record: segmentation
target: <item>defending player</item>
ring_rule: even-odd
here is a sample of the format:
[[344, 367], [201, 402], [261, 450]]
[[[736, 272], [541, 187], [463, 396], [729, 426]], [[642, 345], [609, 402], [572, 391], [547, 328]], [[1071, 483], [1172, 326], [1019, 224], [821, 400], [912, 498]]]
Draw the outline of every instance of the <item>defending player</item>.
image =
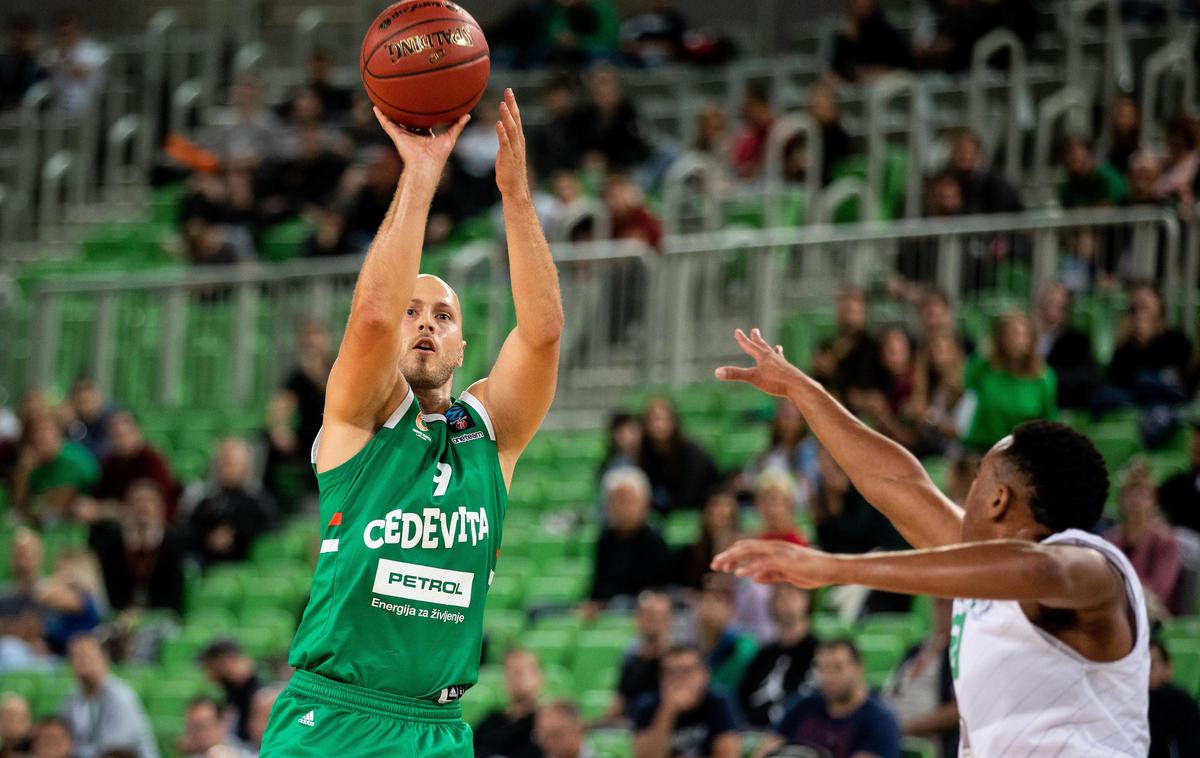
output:
[[439, 177], [467, 117], [439, 136], [412, 135], [375, 112], [405, 163], [393, 202], [363, 264], [341, 348], [329, 378], [323, 426], [311, 450], [319, 486], [322, 541], [310, 599], [291, 648], [290, 662], [298, 670], [273, 708], [261, 755], [266, 758], [306, 756], [470, 756], [472, 736], [456, 701], [477, 679], [485, 598], [496, 568], [509, 485], [516, 461], [545, 416], [555, 392], [563, 317], [556, 271], [532, 204], [525, 162], [525, 141], [516, 100], [509, 89], [501, 105], [496, 180], [501, 192], [517, 326], [507, 338], [491, 373], [456, 398], [451, 395], [452, 374], [463, 362], [462, 314], [456, 294], [439, 278], [418, 274], [428, 211]]
[[1089, 440], [1063, 425], [1044, 421], [1022, 424], [984, 456], [963, 510], [937, 490], [915, 458], [896, 444], [867, 428], [753, 330], [749, 337], [738, 330], [737, 342], [756, 363], [752, 368], [725, 367], [717, 370], [718, 379], [747, 381], [768, 394], [790, 398], [863, 496], [885, 514], [916, 550], [862, 555], [832, 555], [783, 542], [741, 541], [715, 558], [712, 567], [764, 582], [786, 582], [809, 588], [850, 583], [887, 591], [955, 598], [951, 643], [951, 665], [962, 723], [960, 754], [992, 758], [1038, 756], [1145, 756], [1148, 749], [1148, 628], [1141, 584], [1121, 550], [1087, 532], [1101, 515], [1109, 484], [1104, 462]]

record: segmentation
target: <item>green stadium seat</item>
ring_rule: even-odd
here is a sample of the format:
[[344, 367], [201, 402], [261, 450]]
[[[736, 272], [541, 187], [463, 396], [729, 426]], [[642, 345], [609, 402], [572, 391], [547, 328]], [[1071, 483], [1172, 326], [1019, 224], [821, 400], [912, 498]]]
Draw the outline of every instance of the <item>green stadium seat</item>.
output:
[[519, 575], [512, 573], [507, 573], [502, 570], [497, 572], [488, 593], [488, 608], [519, 609], [523, 604], [525, 593], [525, 575]]
[[596, 501], [598, 490], [597, 485], [590, 476], [583, 478], [570, 478], [563, 476], [562, 478], [553, 480], [553, 486], [545, 488], [543, 501], [547, 509], [558, 509], [578, 507], [591, 507]]
[[230, 609], [223, 607], [210, 606], [197, 608], [187, 615], [187, 624], [198, 628], [217, 629], [233, 629], [237, 624], [237, 617]]
[[236, 613], [241, 606], [244, 592], [243, 576], [238, 573], [224, 572], [219, 574], [215, 573], [202, 579], [198, 587], [192, 588], [188, 594], [188, 612], [202, 608], [220, 608]]
[[599, 615], [592, 624], [590, 629], [624, 635], [630, 637], [636, 633], [636, 624], [632, 613], [628, 611], [614, 610], [608, 610]]
[[872, 686], [880, 686], [900, 662], [907, 646], [903, 637], [887, 634], [861, 634], [855, 640], [861, 654], [868, 681]]
[[588, 630], [579, 635], [576, 644], [573, 665], [573, 675], [577, 690], [601, 689], [608, 690], [616, 687], [622, 661], [632, 641], [632, 637], [614, 633], [608, 630]]
[[256, 609], [244, 608], [241, 618], [241, 628], [255, 628], [264, 630], [271, 650], [277, 652], [285, 650], [289, 647], [297, 626], [297, 617], [293, 612], [275, 607], [264, 607]]
[[572, 612], [555, 614], [544, 614], [536, 618], [533, 623], [531, 629], [535, 631], [544, 630], [555, 630], [567, 633], [573, 647], [584, 629], [584, 620], [578, 615]]
[[576, 575], [564, 576], [539, 576], [532, 578], [526, 589], [525, 604], [531, 608], [548, 607], [572, 605], [583, 598], [587, 585], [587, 577]]
[[484, 626], [488, 639], [488, 663], [501, 663], [505, 654], [513, 645], [519, 641], [519, 637], [526, 625], [526, 616], [523, 610], [500, 608], [494, 608], [488, 607], [484, 617]]
[[585, 739], [586, 743], [591, 749], [594, 754], [595, 758], [627, 758], [633, 754], [633, 736], [631, 731], [618, 729], [598, 729], [588, 733]]
[[262, 609], [280, 609], [293, 612], [300, 599], [297, 595], [297, 589], [292, 577], [285, 575], [261, 576], [254, 581], [246, 584], [242, 597], [240, 612], [243, 619], [253, 612]]
[[1186, 617], [1184, 618], [1169, 618], [1163, 620], [1160, 635], [1163, 640], [1180, 641], [1200, 641], [1200, 618], [1194, 617]]
[[544, 682], [544, 696], [548, 699], [565, 698], [573, 700], [578, 694], [573, 688], [573, 681], [569, 671], [564, 665], [549, 664], [542, 666]]
[[49, 675], [40, 683], [37, 698], [32, 704], [35, 716], [46, 715], [57, 713], [66, 699], [75, 689], [77, 685], [71, 674], [67, 672], [61, 672], [56, 674]]
[[493, 711], [497, 708], [502, 699], [502, 694], [493, 691], [491, 683], [481, 682], [473, 686], [461, 699], [461, 703], [464, 721], [472, 726], [476, 726]]
[[828, 639], [849, 636], [851, 629], [851, 625], [834, 615], [817, 613], [812, 616], [811, 627], [813, 635], [819, 639]]
[[557, 629], [536, 629], [522, 634], [520, 641], [521, 647], [529, 650], [535, 654], [544, 667], [554, 665], [563, 665], [569, 662], [572, 652], [573, 635], [569, 632]]
[[612, 702], [614, 695], [613, 691], [601, 689], [584, 690], [579, 696], [577, 704], [580, 710], [584, 722], [590, 722], [604, 715]]
[[920, 620], [909, 613], [877, 613], [865, 617], [857, 624], [857, 634], [862, 635], [884, 635], [896, 637], [902, 640], [906, 647], [919, 642], [922, 636], [923, 630]]
[[568, 543], [563, 535], [547, 533], [539, 530], [537, 534], [531, 535], [525, 546], [525, 554], [539, 570], [566, 557], [568, 549]]
[[665, 520], [663, 533], [665, 541], [671, 546], [680, 546], [693, 544], [699, 538], [701, 527], [700, 514], [696, 511], [675, 511], [668, 514]]
[[242, 646], [248, 655], [259, 659], [286, 652], [290, 643], [291, 633], [280, 634], [279, 630], [271, 627], [253, 626], [242, 626], [232, 634]]
[[30, 703], [36, 702], [41, 684], [49, 675], [47, 672], [36, 672], [6, 671], [0, 681], [0, 694], [11, 693], [22, 696]]
[[1194, 695], [1200, 694], [1200, 639], [1168, 639], [1163, 641], [1170, 655], [1174, 674], [1174, 682], [1178, 685]]
[[938, 758], [940, 752], [936, 744], [932, 741], [927, 739], [914, 737], [904, 737], [902, 744], [902, 758]]

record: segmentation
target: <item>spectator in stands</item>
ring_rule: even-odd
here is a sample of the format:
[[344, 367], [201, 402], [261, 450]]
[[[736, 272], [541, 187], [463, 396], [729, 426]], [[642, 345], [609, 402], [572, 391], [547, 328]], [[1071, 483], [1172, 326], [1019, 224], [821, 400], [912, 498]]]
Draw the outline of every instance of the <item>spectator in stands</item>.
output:
[[1173, 758], [1192, 755], [1200, 755], [1200, 708], [1191, 693], [1173, 683], [1174, 673], [1169, 651], [1161, 641], [1155, 639], [1150, 642], [1151, 663], [1149, 705], [1150, 748], [1147, 758]]
[[782, 717], [786, 703], [802, 687], [809, 675], [817, 645], [809, 627], [812, 599], [812, 592], [787, 584], [772, 585], [770, 609], [776, 628], [775, 638], [761, 648], [749, 664], [738, 687], [738, 698], [742, 713], [749, 727], [768, 728]]
[[248, 719], [248, 726], [249, 738], [246, 746], [256, 757], [261, 750], [262, 740], [268, 725], [270, 712], [275, 702], [282, 691], [282, 685], [269, 685], [258, 690], [252, 698], [250, 713]]
[[923, 344], [935, 333], [947, 331], [954, 335], [963, 355], [974, 353], [975, 346], [972, 340], [959, 330], [954, 307], [945, 291], [936, 287], [922, 287], [916, 299], [920, 330], [917, 340], [918, 344]]
[[821, 168], [821, 186], [828, 185], [833, 179], [833, 173], [838, 164], [853, 154], [855, 149], [851, 138], [842, 125], [840, 107], [836, 82], [828, 79], [820, 79], [810, 88], [807, 112], [821, 132], [822, 163]]
[[1107, 163], [1119, 170], [1131, 170], [1131, 157], [1140, 149], [1141, 139], [1141, 114], [1136, 100], [1131, 93], [1119, 93], [1109, 108]]
[[1162, 513], [1171, 524], [1177, 527], [1185, 527], [1200, 535], [1200, 420], [1191, 420], [1190, 425], [1192, 430], [1189, 468], [1170, 477], [1159, 486], [1158, 499]]
[[322, 114], [329, 120], [339, 120], [348, 113], [352, 105], [352, 97], [348, 90], [331, 82], [330, 75], [332, 63], [327, 52], [323, 50], [315, 50], [309, 59], [309, 75], [305, 86], [313, 92], [320, 101]]
[[71, 731], [71, 725], [61, 717], [53, 716], [46, 716], [39, 719], [35, 725], [31, 754], [32, 758], [80, 758], [76, 743]]
[[823, 550], [833, 553], [862, 553], [879, 548], [902, 548], [906, 545], [892, 526], [862, 496], [851, 484], [848, 478], [825, 448], [821, 447], [818, 451], [821, 486], [813, 503], [812, 514], [816, 532], [816, 540]]
[[580, 133], [576, 128], [581, 110], [576, 104], [573, 78], [561, 73], [550, 80], [543, 92], [543, 107], [546, 112], [546, 123], [530, 130], [529, 153], [539, 174], [549, 176], [561, 171], [573, 171], [579, 167], [581, 154]]
[[738, 500], [734, 491], [726, 487], [717, 487], [707, 496], [700, 522], [700, 533], [694, 543], [682, 547], [676, 552], [673, 562], [677, 572], [675, 580], [681, 586], [699, 590], [705, 576], [711, 572], [710, 564], [713, 558], [729, 546], [741, 536]]
[[27, 519], [35, 521], [58, 521], [67, 516], [69, 507], [77, 494], [90, 490], [99, 480], [99, 470], [95, 458], [80, 444], [64, 439], [58, 423], [48, 415], [36, 417], [29, 427], [14, 469], [12, 496], [15, 507]]
[[926, 639], [910, 648], [884, 688], [883, 699], [895, 712], [904, 735], [926, 738], [937, 742], [940, 758], [950, 758], [957, 755], [959, 736], [958, 732], [959, 716], [954, 689], [950, 656], [952, 600], [938, 598], [933, 601], [933, 626]]
[[1129, 194], [1127, 200], [1127, 205], [1160, 205], [1165, 204], [1166, 198], [1159, 194], [1159, 182], [1162, 175], [1162, 157], [1147, 151], [1137, 151], [1131, 155], [1128, 161], [1128, 172]]
[[667, 546], [657, 531], [647, 523], [650, 507], [650, 485], [644, 473], [632, 467], [611, 470], [600, 483], [607, 505], [607, 522], [600, 535], [596, 548], [590, 602], [585, 611], [595, 613], [603, 605], [623, 596], [632, 597], [645, 590], [660, 587], [667, 584], [670, 558]]
[[1087, 407], [1098, 380], [1098, 372], [1090, 337], [1070, 324], [1071, 294], [1062, 283], [1052, 283], [1043, 290], [1038, 300], [1037, 317], [1037, 354], [1056, 374], [1058, 390], [1057, 400], [1059, 407], [1070, 408]]
[[693, 756], [704, 758], [737, 758], [741, 753], [741, 743], [734, 706], [726, 696], [709, 686], [709, 670], [700, 653], [694, 647], [674, 647], [662, 660], [660, 692], [645, 697], [635, 708], [633, 758], [681, 758]]
[[1059, 188], [1059, 201], [1064, 208], [1111, 206], [1122, 205], [1129, 191], [1124, 178], [1118, 171], [1106, 162], [1096, 160], [1092, 146], [1081, 136], [1069, 136], [1064, 143], [1064, 163], [1068, 175]]
[[0, 55], [0, 111], [18, 106], [30, 87], [45, 78], [46, 72], [39, 60], [39, 42], [34, 20], [26, 15], [12, 16], [6, 24], [7, 45]]
[[90, 522], [89, 547], [98, 556], [110, 605], [115, 610], [125, 612], [141, 609], [164, 609], [181, 611], [184, 586], [183, 558], [184, 541], [166, 524], [165, 507], [160, 490], [151, 481], [137, 481], [130, 486], [118, 519], [104, 518], [97, 513], [83, 519]]
[[534, 740], [534, 722], [543, 688], [543, 678], [538, 658], [531, 652], [517, 647], [508, 651], [504, 660], [505, 687], [507, 695], [507, 701], [503, 709], [492, 710], [474, 729], [474, 751], [476, 758], [491, 758], [496, 755], [505, 758], [540, 758], [542, 754]]
[[47, 668], [53, 664], [47, 656], [49, 652], [44, 635], [43, 617], [46, 611], [43, 602], [43, 586], [42, 573], [43, 551], [41, 539], [36, 532], [24, 527], [18, 527], [13, 531], [8, 552], [12, 581], [6, 584], [0, 596], [0, 635], [7, 643], [0, 657], [0, 670], [11, 669], [15, 670]]
[[32, 717], [30, 706], [24, 697], [16, 694], [8, 693], [0, 697], [0, 758], [14, 758], [32, 751], [33, 735]]
[[878, 344], [867, 329], [868, 305], [866, 291], [856, 288], [846, 288], [838, 294], [836, 314], [837, 334], [831, 341], [821, 345], [813, 362], [814, 372], [822, 382], [844, 397], [848, 397], [851, 390], [866, 390], [879, 389], [882, 385], [882, 369], [880, 365]]
[[550, 50], [549, 63], [580, 66], [595, 62], [611, 61], [616, 57], [619, 43], [620, 21], [610, 0], [553, 0], [548, 12], [545, 28]]
[[204, 566], [226, 561], [245, 561], [255, 539], [270, 529], [275, 519], [275, 508], [270, 496], [251, 482], [251, 451], [245, 440], [230, 436], [219, 443], [215, 459], [215, 484], [193, 509], [189, 517], [189, 526], [192, 552]]
[[[319, 125], [303, 125], [295, 128], [289, 141], [294, 143], [287, 158], [272, 164], [264, 192], [269, 197], [264, 202], [274, 217], [280, 219], [297, 214], [310, 215], [330, 204], [348, 164], [347, 158], [335, 148], [336, 139], [327, 137]], [[309, 97], [315, 102], [316, 96], [310, 93]]]
[[1165, 308], [1159, 293], [1147, 284], [1136, 284], [1129, 290], [1129, 314], [1119, 336], [1106, 376], [1106, 386], [1097, 394], [1096, 407], [1100, 409], [1132, 404], [1147, 406], [1181, 403], [1187, 399], [1187, 379], [1192, 349], [1190, 341], [1180, 330], [1166, 326]]
[[966, 361], [959, 340], [951, 329], [941, 328], [925, 332], [915, 360], [913, 392], [908, 402], [902, 409], [903, 417], [915, 428], [916, 438], [912, 448], [917, 455], [943, 455], [957, 439], [957, 413], [963, 393], [963, 371]]
[[705, 579], [695, 607], [697, 646], [709, 669], [712, 686], [731, 697], [735, 695], [748, 665], [757, 652], [757, 644], [753, 638], [738, 631], [733, 623], [736, 609], [736, 580], [726, 575], [710, 574]]
[[895, 714], [867, 687], [861, 656], [855, 644], [848, 638], [823, 641], [817, 649], [814, 667], [818, 691], [803, 696], [794, 702], [775, 726], [776, 736], [764, 744], [771, 745], [790, 744], [826, 751], [830, 758], [850, 758], [867, 755], [883, 758], [901, 758], [901, 733]]
[[1013, 312], [996, 319], [993, 330], [991, 351], [989, 357], [973, 356], [968, 363], [964, 378], [967, 400], [974, 407], [962, 442], [971, 448], [985, 452], [1021, 422], [1036, 419], [1053, 419], [1057, 413], [1057, 381], [1053, 371], [1043, 363], [1036, 351], [1036, 338], [1028, 316], [1022, 312]]
[[740, 111], [743, 122], [743, 127], [734, 140], [732, 151], [732, 167], [736, 176], [742, 179], [756, 179], [761, 176], [765, 165], [768, 136], [776, 118], [770, 99], [770, 94], [766, 84], [759, 81], [752, 81], [748, 83]]
[[800, 545], [809, 545], [808, 540], [796, 523], [795, 514], [797, 499], [796, 482], [787, 471], [776, 469], [769, 469], [760, 474], [756, 482], [755, 506], [761, 520], [762, 530], [759, 539], [778, 539]]
[[731, 164], [733, 137], [730, 131], [727, 113], [725, 109], [714, 103], [708, 102], [700, 106], [697, 115], [695, 137], [691, 147], [691, 153], [709, 158], [714, 167], [724, 169]]
[[278, 117], [264, 105], [262, 84], [251, 75], [242, 73], [231, 86], [230, 96], [234, 121], [222, 127], [216, 136], [215, 151], [224, 163], [244, 166], [254, 166], [277, 154], [282, 125]]
[[78, 15], [70, 10], [59, 13], [54, 25], [55, 44], [46, 54], [44, 64], [49, 74], [58, 106], [72, 114], [81, 115], [99, 93], [101, 66], [108, 56], [107, 50], [99, 43], [84, 34]]
[[915, 366], [913, 362], [911, 342], [906, 332], [901, 327], [891, 327], [883, 331], [879, 338], [880, 352], [880, 389], [854, 389], [848, 395], [849, 406], [861, 415], [876, 430], [909, 448], [914, 448], [919, 440], [919, 432], [902, 412], [911, 400], [915, 386]]
[[1178, 611], [1177, 591], [1182, 568], [1178, 541], [1159, 511], [1155, 486], [1148, 467], [1144, 460], [1136, 459], [1127, 469], [1119, 493], [1120, 523], [1105, 532], [1104, 536], [1126, 554], [1141, 580], [1151, 611], [1157, 616], [1172, 615]]
[[105, 749], [123, 747], [136, 749], [139, 758], [156, 758], [159, 754], [148, 720], [138, 697], [131, 687], [110, 673], [108, 659], [96, 637], [83, 634], [71, 639], [69, 651], [71, 667], [78, 685], [62, 706], [61, 715], [76, 739], [76, 758], [95, 758]]
[[624, 94], [616, 70], [609, 66], [601, 66], [592, 72], [588, 81], [589, 100], [580, 106], [574, 118], [579, 146], [584, 152], [584, 163], [590, 165], [603, 165], [611, 170], [624, 171], [633, 168], [648, 157], [649, 149], [640, 133], [638, 116], [634, 103]]
[[1171, 120], [1166, 129], [1167, 152], [1162, 172], [1155, 187], [1157, 195], [1181, 203], [1181, 207], [1192, 211], [1195, 201], [1193, 186], [1200, 168], [1200, 153], [1197, 149], [1198, 136], [1196, 122], [1188, 116], [1182, 115]]
[[211, 756], [221, 756], [225, 758], [245, 758], [246, 753], [230, 733], [224, 706], [208, 695], [201, 695], [192, 699], [186, 708], [184, 732], [179, 739], [179, 752], [189, 758], [207, 758]]
[[617, 239], [633, 239], [640, 240], [655, 249], [661, 249], [663, 232], [662, 222], [647, 209], [644, 194], [641, 189], [627, 174], [611, 174], [606, 182], [604, 192], [605, 204], [612, 221], [612, 238]]
[[911, 68], [912, 64], [912, 52], [908, 41], [886, 18], [875, 0], [846, 0], [846, 17], [838, 28], [834, 41], [831, 69], [843, 80], [849, 82], [867, 81], [897, 69]]
[[157, 486], [162, 496], [168, 522], [174, 523], [181, 488], [171, 471], [165, 456], [146, 442], [141, 429], [132, 413], [125, 409], [112, 414], [109, 424], [110, 451], [100, 466], [100, 478], [95, 489], [96, 498], [103, 500], [121, 501], [125, 499], [132, 483], [139, 480], [149, 480]]
[[89, 633], [99, 626], [103, 617], [103, 593], [101, 576], [93, 555], [85, 550], [70, 548], [59, 553], [55, 559], [53, 573], [37, 586], [36, 600], [40, 607], [45, 640], [50, 651], [56, 655], [66, 654], [69, 641], [77, 634]]
[[395, 150], [373, 149], [367, 153], [365, 165], [351, 168], [343, 176], [339, 193], [342, 210], [347, 249], [352, 252], [359, 252], [366, 249], [383, 220], [390, 205], [401, 173], [402, 164]]
[[70, 439], [83, 445], [98, 460], [103, 460], [108, 452], [108, 423], [116, 409], [105, 400], [101, 389], [95, 379], [82, 375], [73, 382], [69, 396], [69, 407], [73, 416], [66, 433]]
[[294, 505], [295, 492], [288, 492], [285, 479], [290, 473], [306, 491], [316, 492], [316, 481], [309, 468], [310, 453], [316, 436], [321, 427], [327, 379], [332, 366], [332, 341], [328, 330], [316, 320], [304, 320], [297, 334], [298, 354], [297, 363], [273, 397], [268, 411], [267, 428], [269, 447], [264, 477], [267, 489], [289, 512]]
[[253, 697], [262, 685], [257, 673], [257, 664], [241, 647], [237, 642], [224, 637], [211, 643], [197, 656], [197, 661], [210, 681], [222, 689], [225, 697], [225, 707], [229, 709], [235, 727], [234, 731], [238, 740], [249, 740], [249, 722]]
[[607, 723], [619, 723], [624, 717], [632, 716], [632, 709], [644, 697], [658, 692], [660, 687], [660, 666], [662, 659], [671, 649], [674, 642], [673, 618], [671, 600], [664, 592], [646, 591], [639, 595], [634, 616], [637, 629], [637, 638], [622, 660], [617, 687], [612, 702], [601, 721]]
[[608, 437], [605, 455], [598, 469], [598, 479], [602, 479], [608, 471], [618, 468], [637, 465], [643, 433], [641, 420], [637, 415], [623, 411], [617, 411], [610, 416]]
[[684, 35], [688, 25], [683, 16], [675, 6], [674, 0], [642, 0], [643, 10], [622, 21], [620, 32], [622, 53], [629, 62], [642, 67], [652, 67], [669, 63], [682, 57], [684, 50]]
[[709, 453], [683, 434], [676, 411], [668, 399], [656, 396], [649, 401], [643, 415], [644, 434], [639, 456], [638, 465], [648, 476], [652, 489], [652, 505], [659, 513], [700, 508], [706, 493], [720, 481], [716, 465]]
[[814, 436], [809, 435], [806, 422], [793, 403], [784, 397], [777, 401], [767, 450], [747, 463], [741, 478], [748, 484], [742, 488], [748, 490], [761, 474], [769, 470], [780, 470], [790, 475], [795, 483], [796, 507], [807, 508], [820, 477], [816, 461], [818, 444]]
[[[584, 743], [585, 729], [583, 720], [577, 706], [567, 699], [558, 699], [541, 707], [536, 713], [535, 740], [541, 751], [539, 755], [549, 758], [593, 758], [593, 752]], [[517, 758], [515, 753], [509, 758]]]
[[970, 130], [960, 130], [952, 142], [949, 170], [959, 182], [962, 194], [962, 209], [965, 214], [1020, 212], [1023, 208], [1018, 191], [1000, 172], [984, 164], [982, 143], [978, 134]]

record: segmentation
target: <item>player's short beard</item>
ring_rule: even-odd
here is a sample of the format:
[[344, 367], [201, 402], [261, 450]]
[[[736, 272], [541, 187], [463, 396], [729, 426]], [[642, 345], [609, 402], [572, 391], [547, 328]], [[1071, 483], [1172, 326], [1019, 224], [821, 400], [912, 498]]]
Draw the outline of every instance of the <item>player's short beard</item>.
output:
[[423, 391], [437, 389], [447, 384], [451, 379], [456, 366], [454, 362], [438, 362], [434, 365], [422, 365], [415, 360], [408, 365], [402, 367], [402, 372], [408, 385], [415, 391]]

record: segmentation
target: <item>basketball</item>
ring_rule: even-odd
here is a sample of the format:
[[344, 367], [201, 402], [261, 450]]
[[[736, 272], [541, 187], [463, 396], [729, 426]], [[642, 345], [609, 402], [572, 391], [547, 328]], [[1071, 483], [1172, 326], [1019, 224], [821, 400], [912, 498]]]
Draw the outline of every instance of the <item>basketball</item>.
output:
[[453, 122], [473, 108], [485, 91], [490, 71], [489, 49], [483, 31], [473, 17], [458, 5], [448, 0], [404, 0], [388, 7], [375, 18], [364, 38], [360, 58], [361, 78], [369, 97], [384, 114], [397, 123], [413, 128], [426, 129], [438, 124]]

